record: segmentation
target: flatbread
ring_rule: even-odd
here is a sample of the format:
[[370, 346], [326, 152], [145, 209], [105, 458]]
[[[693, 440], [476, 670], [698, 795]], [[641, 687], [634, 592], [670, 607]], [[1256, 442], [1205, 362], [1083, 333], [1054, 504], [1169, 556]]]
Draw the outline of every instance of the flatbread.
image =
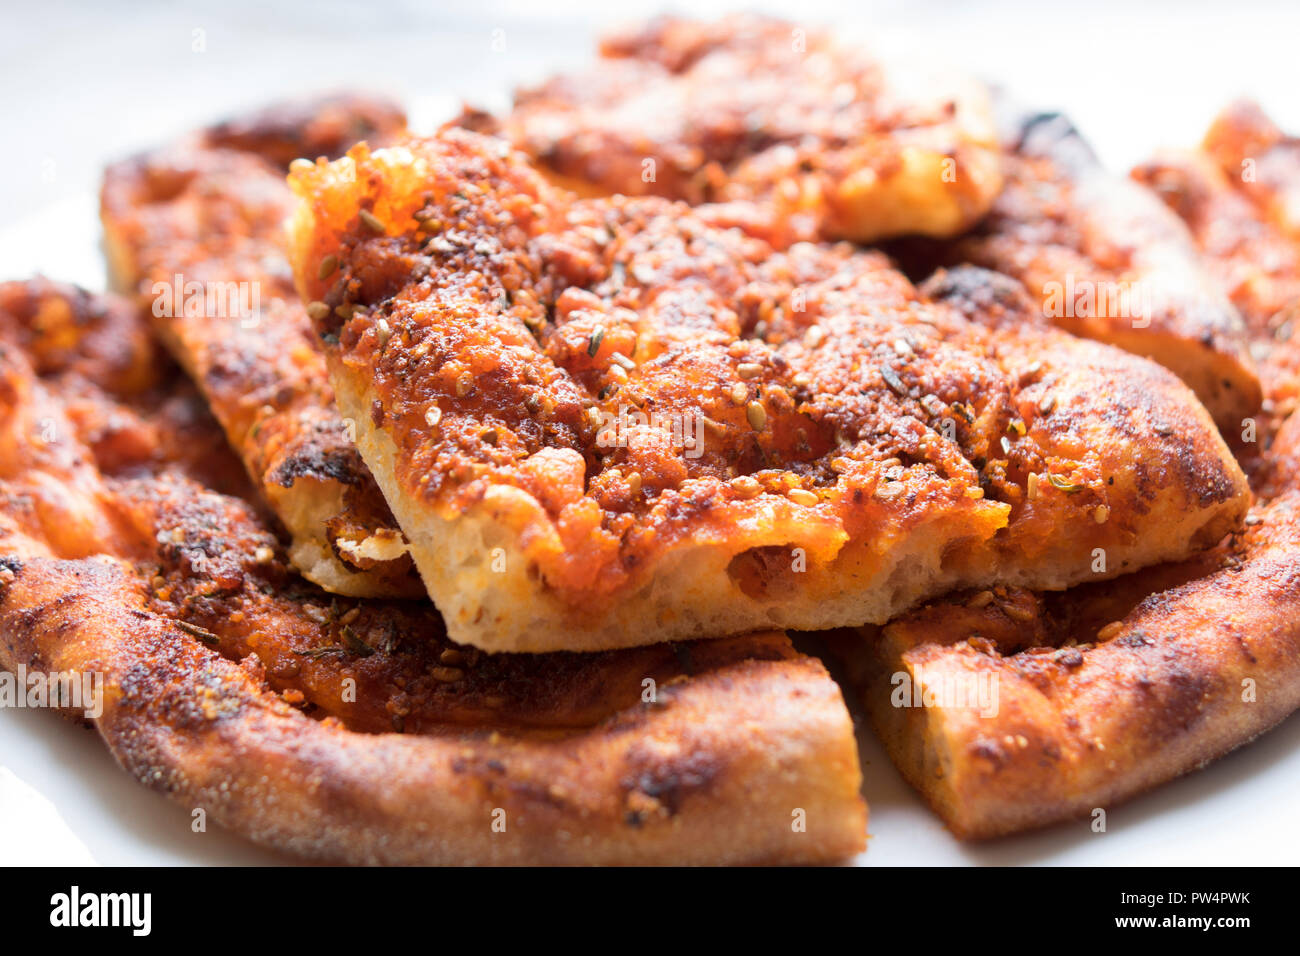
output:
[[454, 128], [376, 152], [360, 145], [335, 163], [302, 164], [290, 177], [302, 201], [294, 223], [293, 260], [301, 294], [316, 315], [340, 409], [357, 423], [358, 444], [410, 544], [423, 578], [454, 639], [492, 650], [600, 649], [777, 626], [808, 629], [885, 621], [917, 601], [956, 586], [999, 583], [1058, 588], [1189, 555], [1237, 525], [1248, 503], [1244, 477], [1192, 392], [1154, 363], [1046, 328], [992, 329], [918, 293], [879, 253], [801, 243], [784, 252], [658, 197], [578, 199], [550, 184], [501, 141]]
[[887, 63], [830, 32], [754, 15], [733, 15], [710, 22], [664, 17], [604, 38], [598, 64], [518, 92], [512, 112], [498, 119], [471, 112], [461, 121], [474, 129], [498, 131], [533, 158], [555, 181], [588, 194], [658, 195], [698, 203], [756, 203], [765, 208], [764, 222], [778, 231], [866, 242], [899, 234], [952, 235], [971, 227], [988, 209], [1002, 184], [995, 128], [986, 90], [968, 78], [942, 75], [931, 66]]
[[133, 294], [171, 352], [196, 381], [266, 501], [292, 535], [291, 560], [303, 574], [331, 592], [356, 596], [413, 597], [424, 593], [404, 540], [337, 412], [324, 363], [303, 306], [294, 291], [285, 253], [284, 224], [293, 206], [283, 175], [292, 157], [335, 155], [363, 136], [385, 138], [403, 127], [402, 112], [390, 104], [356, 96], [278, 106], [221, 123], [171, 146], [114, 164], [106, 170], [101, 199], [106, 245], [116, 286]]
[[[437, 613], [426, 603], [340, 598], [300, 579], [256, 503], [212, 490], [205, 478], [241, 473], [189, 382], [157, 352], [131, 304], [45, 283], [0, 285], [0, 301], [36, 300], [30, 312], [0, 314], [0, 667], [17, 672], [100, 676], [103, 710], [91, 721], [118, 761], [143, 784], [259, 843], [318, 860], [376, 864], [567, 864], [808, 863], [840, 860], [864, 848], [866, 818], [852, 724], [839, 690], [818, 661], [798, 655], [780, 632], [595, 655], [489, 655], [448, 642]], [[71, 323], [30, 319], [62, 315], [67, 308], [79, 317]]]

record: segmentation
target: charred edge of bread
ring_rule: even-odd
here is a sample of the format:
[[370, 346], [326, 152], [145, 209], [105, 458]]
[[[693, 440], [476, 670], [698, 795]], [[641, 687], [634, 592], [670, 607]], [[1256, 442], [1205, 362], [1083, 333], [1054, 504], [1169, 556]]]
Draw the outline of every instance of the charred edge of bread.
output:
[[[0, 645], [0, 665], [100, 671], [105, 678], [105, 709], [93, 723], [120, 763], [140, 781], [186, 807], [202, 806], [221, 824], [265, 845], [313, 859], [360, 864], [727, 864], [832, 862], [863, 850], [866, 819], [852, 725], [838, 688], [815, 658], [743, 662], [663, 687], [657, 705], [637, 705], [587, 729], [562, 737], [469, 730], [443, 737], [356, 733], [306, 717], [268, 690], [247, 669], [179, 633], [175, 622], [147, 612], [130, 569], [106, 558], [71, 562], [5, 559], [0, 584], [0, 623], [12, 640]], [[802, 809], [807, 831], [791, 825]]]

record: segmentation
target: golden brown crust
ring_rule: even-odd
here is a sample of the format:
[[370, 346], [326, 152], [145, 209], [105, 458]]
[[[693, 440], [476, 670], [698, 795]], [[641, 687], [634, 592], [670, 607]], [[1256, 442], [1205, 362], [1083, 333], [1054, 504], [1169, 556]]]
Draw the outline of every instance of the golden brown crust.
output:
[[473, 112], [463, 121], [474, 129], [498, 131], [535, 158], [559, 182], [588, 194], [658, 195], [697, 203], [759, 200], [793, 231], [865, 241], [898, 234], [955, 235], [974, 223], [988, 208], [1000, 185], [995, 133], [985, 91], [973, 83], [956, 80], [921, 91], [914, 77], [900, 77], [901, 65], [887, 68], [852, 44], [836, 42], [829, 32], [753, 15], [733, 15], [710, 23], [663, 17], [603, 41], [599, 65], [587, 71], [558, 77], [517, 94], [514, 110], [498, 122]]
[[[124, 431], [92, 451], [72, 406], [132, 412], [109, 380], [133, 383], [152, 374], [144, 350], [127, 349], [123, 361], [100, 362], [92, 335], [55, 364], [51, 327], [23, 320], [31, 345], [0, 323], [0, 441], [0, 667], [103, 674], [104, 711], [94, 724], [119, 761], [138, 779], [256, 841], [312, 858], [359, 863], [738, 863], [831, 861], [859, 852], [865, 841], [865, 815], [851, 722], [838, 690], [818, 662], [798, 655], [779, 632], [595, 655], [491, 656], [451, 644], [429, 605], [335, 597], [305, 583], [292, 572], [273, 534], [249, 503], [205, 489], [170, 454], [173, 438], [120, 474], [101, 470], [101, 462], [123, 462], [139, 438]], [[44, 288], [34, 315], [51, 315], [70, 290]], [[87, 314], [132, 315], [129, 305], [85, 303]], [[57, 442], [30, 426], [48, 416], [58, 422]], [[154, 422], [159, 431], [192, 426], [163, 415]], [[95, 534], [63, 535], [80, 515]], [[171, 387], [193, 394], [172, 370]]]
[[[785, 253], [657, 197], [575, 200], [547, 183], [499, 141], [455, 129], [376, 153], [360, 146], [342, 160], [295, 171], [290, 180], [304, 200], [295, 223], [294, 266], [304, 297], [314, 301], [341, 409], [358, 420], [358, 443], [409, 539], [427, 585], [456, 639], [492, 650], [588, 649], [778, 626], [813, 628], [885, 620], [916, 600], [962, 582], [1008, 582], [1060, 588], [1097, 574], [1094, 549], [1105, 549], [1108, 576], [1210, 544], [1238, 521], [1247, 505], [1245, 482], [1200, 405], [1172, 376], [1148, 362], [1047, 329], [991, 329], [969, 322], [947, 304], [926, 301], [879, 254], [799, 243]], [[339, 270], [322, 280], [318, 263], [328, 258]]]
[[[662, 691], [662, 708], [633, 705], [584, 730], [559, 735], [449, 730], [436, 736], [366, 735], [305, 717], [264, 689], [247, 669], [204, 649], [164, 619], [146, 616], [111, 566], [95, 561], [55, 565], [37, 561], [12, 570], [17, 579], [0, 593], [0, 619], [13, 636], [1, 648], [7, 665], [17, 657], [34, 667], [104, 672], [110, 702], [97, 726], [124, 767], [152, 787], [261, 843], [311, 858], [369, 864], [637, 864], [810, 863], [842, 859], [862, 849], [865, 818], [855, 789], [856, 759], [849, 720], [835, 686], [816, 661], [746, 662], [685, 680]], [[791, 826], [806, 816], [806, 833]]]
[[[132, 158], [107, 169], [102, 194], [102, 216], [116, 283], [136, 293], [163, 340], [199, 385], [268, 503], [294, 536], [293, 561], [307, 577], [337, 594], [413, 597], [424, 592], [392, 518], [337, 412], [324, 364], [285, 261], [283, 225], [292, 206], [282, 175], [292, 157], [329, 155], [354, 143], [353, 132], [389, 136], [403, 125], [400, 111], [382, 102], [337, 97], [326, 101], [283, 105], [214, 127], [173, 148]], [[395, 556], [378, 560], [364, 556], [379, 541]]]
[[1009, 120], [1003, 166], [1006, 185], [986, 218], [972, 234], [945, 244], [913, 242], [895, 249], [912, 273], [927, 271], [936, 265], [969, 263], [1000, 271], [1021, 281], [1045, 318], [1072, 334], [1106, 342], [1155, 360], [1176, 373], [1201, 399], [1225, 434], [1235, 434], [1261, 404], [1261, 386], [1247, 347], [1247, 332], [1237, 311], [1205, 271], [1186, 227], [1149, 191], [1134, 182], [1107, 172], [1075, 129], [1059, 114], [1046, 114]]
[[1043, 598], [1026, 591], [988, 591], [945, 599], [893, 622], [871, 638], [867, 655], [849, 650], [866, 705], [892, 759], [959, 838], [981, 838], [1002, 835], [1110, 808], [1115, 804], [1213, 760], [1274, 726], [1300, 705], [1300, 493], [1290, 492], [1251, 513], [1246, 530], [1207, 555], [1148, 573]]

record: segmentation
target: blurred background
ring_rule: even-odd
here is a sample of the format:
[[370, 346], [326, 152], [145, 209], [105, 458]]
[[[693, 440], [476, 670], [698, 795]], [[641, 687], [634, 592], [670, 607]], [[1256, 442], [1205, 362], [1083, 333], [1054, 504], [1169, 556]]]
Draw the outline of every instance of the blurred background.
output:
[[1287, 128], [1300, 128], [1299, 4], [1289, 0], [1217, 3], [1105, 0], [1074, 5], [1009, 0], [981, 4], [948, 0], [881, 0], [724, 3], [717, 0], [683, 2], [570, 0], [482, 0], [472, 3], [336, 0], [268, 4], [244, 0], [114, 3], [74, 0], [21, 4], [8, 0], [0, 40], [0, 80], [11, 146], [0, 158], [0, 228], [52, 203], [94, 190], [105, 161], [153, 144], [237, 109], [297, 93], [363, 88], [393, 94], [405, 102], [418, 128], [454, 112], [461, 100], [504, 105], [513, 86], [592, 57], [595, 35], [612, 23], [669, 10], [707, 17], [733, 9], [762, 10], [809, 23], [824, 23], [894, 52], [911, 53], [997, 81], [1037, 107], [1066, 109], [1110, 165], [1126, 169], [1159, 145], [1192, 145], [1220, 107], [1236, 94], [1257, 97]]

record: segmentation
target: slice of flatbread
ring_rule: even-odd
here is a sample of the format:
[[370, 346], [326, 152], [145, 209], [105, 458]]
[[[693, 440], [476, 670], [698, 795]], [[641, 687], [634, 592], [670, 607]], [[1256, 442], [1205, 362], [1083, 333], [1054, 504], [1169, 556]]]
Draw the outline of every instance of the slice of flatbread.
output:
[[856, 43], [825, 30], [753, 15], [736, 15], [709, 22], [664, 17], [603, 40], [599, 64], [517, 93], [514, 109], [500, 120], [469, 113], [466, 125], [497, 130], [530, 155], [555, 180], [589, 194], [658, 195], [695, 203], [762, 202], [779, 227], [865, 242], [899, 234], [954, 235], [974, 224], [988, 209], [1001, 184], [996, 132], [986, 91], [974, 81], [900, 63], [886, 64]]
[[1151, 362], [1047, 328], [991, 328], [921, 296], [880, 254], [800, 243], [784, 252], [658, 197], [579, 200], [550, 184], [501, 141], [452, 128], [375, 153], [361, 145], [335, 163], [302, 164], [290, 177], [302, 201], [294, 223], [294, 273], [322, 337], [341, 412], [356, 421], [359, 447], [410, 542], [417, 565], [455, 640], [493, 650], [599, 649], [776, 626], [809, 629], [885, 621], [917, 601], [954, 586], [999, 583], [1058, 588], [1189, 554], [1213, 543], [1239, 521], [1249, 503], [1244, 478], [1201, 405], [1173, 375]]
[[400, 532], [354, 446], [350, 430], [337, 414], [325, 367], [308, 318], [294, 290], [285, 254], [284, 223], [292, 206], [283, 178], [289, 157], [333, 155], [365, 136], [385, 138], [403, 126], [402, 113], [387, 103], [349, 97], [280, 106], [208, 129], [175, 146], [120, 162], [106, 170], [102, 193], [102, 219], [115, 284], [135, 294], [164, 342], [199, 385], [261, 493], [292, 536], [291, 559], [307, 578], [336, 593], [358, 596], [416, 596], [424, 593]]
[[950, 597], [913, 612], [842, 648], [874, 724], [894, 763], [958, 837], [970, 839], [1003, 835], [1104, 810], [1219, 757], [1271, 728], [1300, 706], [1300, 492], [1292, 491], [1251, 512], [1246, 530], [1200, 558], [1052, 596], [1001, 588]]
[[[208, 470], [239, 471], [189, 384], [170, 364], [141, 346], [95, 354], [110, 343], [99, 332], [138, 322], [129, 344], [146, 343], [132, 305], [46, 285], [26, 292], [40, 302], [30, 315], [56, 315], [69, 304], [84, 321], [43, 332], [25, 318], [0, 328], [0, 667], [36, 676], [65, 675], [57, 705], [70, 717], [90, 719], [121, 765], [149, 787], [262, 844], [320, 860], [378, 864], [643, 864], [806, 863], [841, 860], [864, 848], [866, 816], [851, 720], [838, 688], [818, 661], [798, 655], [780, 632], [592, 655], [489, 655], [448, 642], [437, 613], [427, 603], [340, 598], [301, 581], [255, 506], [202, 484]], [[205, 463], [178, 451], [206, 439]], [[91, 687], [91, 698], [74, 698], [71, 687]]]

